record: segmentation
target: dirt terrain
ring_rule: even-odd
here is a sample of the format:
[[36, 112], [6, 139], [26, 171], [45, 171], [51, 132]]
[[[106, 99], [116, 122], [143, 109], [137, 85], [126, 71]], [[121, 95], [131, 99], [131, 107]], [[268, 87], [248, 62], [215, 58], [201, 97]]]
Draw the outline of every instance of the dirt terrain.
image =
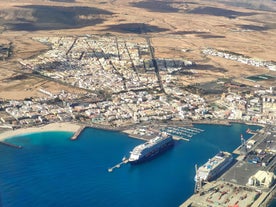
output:
[[197, 79], [183, 79], [183, 83], [187, 84], [210, 81], [223, 77], [231, 77], [243, 83], [245, 75], [266, 74], [275, 75], [275, 71], [270, 71], [266, 68], [259, 68], [217, 57], [202, 55], [202, 48], [215, 48], [219, 50], [225, 50], [245, 55], [250, 57], [267, 61], [276, 61], [276, 5], [275, 1], [243, 1], [204, 1], [195, 0], [187, 1], [172, 0], [168, 1], [156, 0], [98, 0], [94, 1], [86, 0], [16, 0], [12, 1], [0, 0], [0, 44], [12, 43], [13, 51], [11, 58], [0, 62], [0, 98], [19, 99], [39, 95], [36, 89], [41, 83], [50, 90], [63, 89], [65, 86], [28, 75], [21, 74], [22, 70], [18, 60], [28, 58], [47, 50], [47, 46], [32, 40], [32, 37], [63, 36], [68, 36], [92, 34], [112, 34], [120, 36], [132, 37], [134, 41], [149, 36], [155, 49], [156, 58], [183, 58], [194, 61], [197, 65]]

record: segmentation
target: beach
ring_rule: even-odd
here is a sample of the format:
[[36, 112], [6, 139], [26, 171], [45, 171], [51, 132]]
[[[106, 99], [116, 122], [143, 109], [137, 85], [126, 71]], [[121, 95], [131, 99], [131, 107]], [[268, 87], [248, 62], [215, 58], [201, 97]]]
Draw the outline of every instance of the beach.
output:
[[50, 131], [60, 131], [75, 132], [82, 126], [74, 123], [64, 122], [66, 123], [53, 123], [46, 125], [37, 127], [23, 128], [12, 130], [6, 131], [2, 133], [0, 133], [0, 141], [19, 135], [31, 133], [41, 132]]

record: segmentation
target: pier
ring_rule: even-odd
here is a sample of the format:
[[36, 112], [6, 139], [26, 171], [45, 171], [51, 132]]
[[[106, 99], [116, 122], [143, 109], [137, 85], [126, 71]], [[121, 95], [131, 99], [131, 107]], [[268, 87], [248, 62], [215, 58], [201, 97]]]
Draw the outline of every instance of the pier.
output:
[[191, 140], [183, 137], [182, 137], [174, 135], [172, 136], [174, 140], [182, 140], [190, 142], [189, 141]]
[[17, 145], [9, 143], [2, 141], [0, 141], [0, 144], [10, 147], [18, 149], [22, 149], [23, 147], [21, 145]]
[[119, 168], [122, 166], [120, 165], [126, 164], [130, 161], [128, 159], [124, 157], [122, 160], [123, 161], [119, 163], [108, 169], [108, 172], [113, 172], [114, 169]]
[[70, 139], [73, 140], [77, 140], [79, 136], [86, 127], [87, 126], [82, 126], [82, 127], [78, 129]]

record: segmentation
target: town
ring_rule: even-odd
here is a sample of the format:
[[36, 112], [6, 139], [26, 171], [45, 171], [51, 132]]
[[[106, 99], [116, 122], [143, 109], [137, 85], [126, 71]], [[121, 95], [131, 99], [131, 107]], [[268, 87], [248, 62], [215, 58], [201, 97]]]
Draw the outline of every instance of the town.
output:
[[[54, 93], [46, 88], [41, 87], [37, 89], [42, 97], [31, 97], [24, 100], [0, 100], [0, 122], [2, 128], [17, 128], [56, 122], [77, 121], [88, 125], [95, 124], [114, 128], [155, 121], [160, 122], [178, 121], [199, 122], [213, 121], [244, 122], [258, 124], [276, 124], [276, 92], [275, 85], [261, 86], [253, 79], [254, 86], [238, 83], [230, 78], [222, 78], [211, 82], [183, 85], [181, 77], [192, 78], [197, 72], [192, 68], [196, 67], [196, 63], [185, 59], [156, 59], [154, 53], [154, 49], [149, 38], [146, 37], [139, 42], [135, 42], [131, 39], [122, 38], [115, 36], [105, 36], [88, 35], [76, 37], [60, 37], [34, 38], [41, 43], [49, 45], [49, 50], [32, 58], [19, 60], [22, 67], [22, 73], [29, 74], [70, 86], [81, 89], [82, 93], [74, 93], [64, 90]], [[255, 77], [265, 80], [275, 81], [275, 76], [263, 74]], [[214, 50], [206, 49], [203, 53], [210, 51], [214, 54]]]

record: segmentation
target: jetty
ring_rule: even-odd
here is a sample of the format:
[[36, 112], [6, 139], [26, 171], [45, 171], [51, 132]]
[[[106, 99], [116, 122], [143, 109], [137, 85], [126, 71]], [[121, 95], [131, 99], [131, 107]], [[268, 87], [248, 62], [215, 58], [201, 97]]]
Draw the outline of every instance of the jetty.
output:
[[79, 128], [70, 139], [73, 140], [77, 140], [79, 136], [83, 131], [86, 127], [87, 126], [83, 126]]
[[179, 140], [190, 141], [190, 139], [189, 139], [175, 135], [172, 136], [174, 140]]
[[122, 160], [123, 161], [119, 163], [108, 169], [108, 172], [113, 172], [114, 169], [119, 168], [122, 166], [120, 165], [126, 164], [130, 161], [128, 159], [124, 157]]
[[9, 143], [2, 141], [0, 141], [0, 144], [10, 147], [18, 149], [22, 149], [23, 147], [21, 145], [17, 145]]

